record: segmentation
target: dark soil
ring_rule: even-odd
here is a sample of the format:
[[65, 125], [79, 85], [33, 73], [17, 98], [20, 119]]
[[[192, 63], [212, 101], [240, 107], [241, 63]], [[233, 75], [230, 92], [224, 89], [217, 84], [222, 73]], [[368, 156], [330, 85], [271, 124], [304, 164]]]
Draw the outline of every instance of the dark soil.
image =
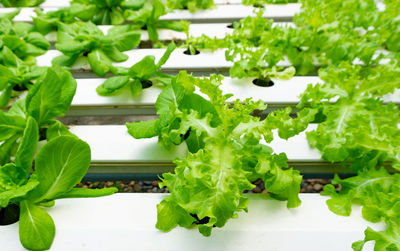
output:
[[[108, 187], [117, 187], [119, 190], [119, 192], [126, 193], [167, 193], [169, 192], [167, 188], [159, 188], [159, 180], [154, 180], [152, 181], [86, 181], [78, 184], [77, 187], [86, 188], [92, 188], [92, 189]], [[301, 193], [318, 193], [322, 192], [324, 185], [331, 183], [331, 179], [303, 179], [301, 186]], [[249, 191], [245, 191], [245, 193], [269, 193], [265, 188], [264, 184], [260, 179], [253, 183], [257, 186], [254, 189]], [[340, 190], [339, 186], [336, 190]]]

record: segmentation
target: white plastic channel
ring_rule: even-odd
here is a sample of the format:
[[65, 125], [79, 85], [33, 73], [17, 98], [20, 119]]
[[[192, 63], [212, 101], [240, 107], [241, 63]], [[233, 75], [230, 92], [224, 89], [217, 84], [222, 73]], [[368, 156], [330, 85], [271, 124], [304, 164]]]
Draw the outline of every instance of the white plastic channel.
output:
[[[42, 7], [65, 7], [70, 5], [70, 0], [47, 0], [40, 5]], [[240, 0], [214, 0], [214, 2], [216, 5], [233, 4], [240, 4], [243, 2]]]
[[[263, 87], [257, 86], [252, 83], [253, 78], [237, 79], [233, 79], [229, 77], [225, 77], [222, 82], [221, 88], [225, 94], [229, 93], [235, 95], [227, 101], [238, 99], [243, 100], [250, 97], [254, 100], [263, 100], [265, 103], [273, 105], [296, 105], [299, 101], [299, 96], [306, 89], [309, 84], [314, 85], [323, 81], [318, 77], [306, 77], [296, 76], [289, 80], [281, 80], [273, 79], [274, 85], [270, 87]], [[77, 79], [77, 91], [71, 106], [141, 106], [154, 105], [157, 98], [162, 89], [160, 86], [153, 86], [144, 90], [142, 94], [133, 97], [129, 92], [129, 90], [125, 90], [113, 96], [99, 96], [96, 92], [96, 88], [106, 80], [104, 79], [88, 78], [90, 79]], [[392, 102], [400, 104], [400, 90], [396, 90], [393, 94], [387, 95], [383, 98], [387, 102]]]
[[[92, 152], [92, 163], [128, 163], [132, 164], [139, 163], [171, 163], [175, 158], [186, 156], [187, 152], [185, 144], [178, 145], [170, 150], [166, 150], [159, 145], [156, 137], [148, 139], [135, 139], [127, 133], [127, 129], [125, 125], [111, 125], [99, 126], [83, 125], [81, 126], [71, 126], [70, 131], [89, 144]], [[280, 139], [275, 133], [275, 138], [269, 145], [274, 149], [275, 153], [286, 153], [290, 163], [299, 162], [303, 163], [324, 162], [318, 150], [310, 148], [306, 139], [305, 132], [286, 140]], [[311, 131], [317, 127], [314, 123], [308, 127], [306, 131]]]
[[[259, 9], [251, 6], [235, 5], [218, 5], [215, 9], [203, 10], [192, 13], [187, 10], [176, 10], [161, 17], [160, 20], [166, 20], [173, 21], [186, 20], [197, 23], [207, 23], [226, 22], [230, 22], [244, 18], [248, 16], [255, 16], [254, 11]], [[299, 12], [301, 7], [300, 4], [286, 4], [282, 5], [267, 5], [264, 9], [263, 17], [273, 19], [276, 21], [288, 21], [292, 20], [294, 15]], [[23, 8], [20, 13], [13, 19], [15, 21], [32, 22], [32, 17], [37, 16], [33, 8]], [[0, 8], [0, 13], [7, 13], [15, 10], [15, 8]], [[55, 7], [43, 7], [43, 12], [53, 11], [60, 8]]]
[[[189, 37], [200, 37], [201, 35], [205, 35], [212, 38], [223, 39], [226, 34], [231, 34], [234, 29], [226, 27], [231, 23], [219, 23], [199, 24], [190, 24], [189, 29]], [[186, 35], [184, 32], [180, 32], [171, 30], [163, 29], [158, 29], [159, 40], [165, 40], [167, 41], [172, 40], [186, 40]], [[50, 42], [55, 43], [57, 40], [57, 32], [50, 32], [46, 37]], [[148, 41], [149, 39], [147, 31], [141, 31], [141, 41]], [[105, 35], [108, 31], [112, 26], [107, 26], [99, 25], [98, 28], [102, 30]], [[273, 24], [273, 26], [277, 25], [281, 25], [281, 26], [285, 25], [294, 27], [294, 24], [290, 22], [286, 23], [277, 22]]]
[[[184, 54], [185, 49], [177, 49], [172, 52], [169, 60], [162, 67], [163, 70], [176, 70], [185, 69], [203, 71], [209, 70], [218, 71], [220, 69], [226, 69], [232, 67], [233, 63], [225, 60], [225, 49], [221, 49], [214, 51], [201, 51], [201, 53], [197, 55], [188, 55]], [[136, 49], [125, 52], [130, 58], [126, 61], [118, 63], [113, 63], [113, 66], [130, 67], [148, 55], [153, 55], [157, 61], [161, 58], [165, 51], [165, 49]], [[52, 59], [63, 54], [59, 51], [55, 50], [49, 50], [44, 55], [37, 57], [37, 65], [42, 66], [51, 66]], [[91, 70], [86, 58], [80, 57], [72, 67], [72, 71], [91, 71]], [[291, 64], [287, 61], [283, 61], [278, 63], [279, 66], [287, 67]]]
[[[357, 205], [353, 206], [353, 210], [350, 217], [337, 216], [329, 210], [325, 203], [328, 197], [323, 197], [318, 194], [300, 194], [301, 206], [293, 209], [287, 209], [285, 202], [273, 200], [262, 194], [250, 195], [249, 213], [240, 212], [238, 219], [232, 219], [222, 228], [213, 228], [211, 237], [205, 237], [200, 234], [197, 229], [186, 229], [178, 227], [167, 233], [163, 233], [155, 228], [157, 217], [156, 205], [167, 195], [161, 194], [132, 194], [116, 194], [108, 197], [84, 199], [69, 199], [57, 200], [55, 206], [51, 208], [45, 208], [53, 218], [56, 226], [56, 236], [51, 250], [63, 251], [72, 250], [94, 250], [103, 251], [124, 249], [156, 251], [163, 250], [186, 251], [213, 251], [228, 250], [232, 251], [255, 250], [338, 251], [351, 251], [351, 244], [364, 238], [363, 232], [368, 226], [376, 230], [384, 229], [382, 225], [370, 223], [362, 219], [361, 207]], [[16, 223], [8, 226], [0, 226], [0, 241], [3, 250], [11, 250], [15, 251], [24, 250], [19, 241], [18, 229], [20, 225]], [[373, 243], [369, 241], [363, 251], [373, 251]]]

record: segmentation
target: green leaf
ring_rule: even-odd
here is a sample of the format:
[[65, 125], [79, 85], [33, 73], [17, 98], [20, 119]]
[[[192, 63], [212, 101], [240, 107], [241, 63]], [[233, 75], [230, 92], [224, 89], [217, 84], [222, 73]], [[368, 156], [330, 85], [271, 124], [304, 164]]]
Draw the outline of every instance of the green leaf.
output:
[[160, 120], [156, 119], [155, 120], [141, 121], [133, 123], [126, 123], [126, 125], [128, 129], [128, 133], [132, 136], [137, 139], [144, 138], [150, 138], [158, 135], [160, 131], [159, 125], [159, 121]]
[[16, 115], [8, 114], [0, 110], [0, 142], [5, 140], [12, 136], [12, 135], [20, 133], [22, 134], [25, 128], [25, 120], [23, 117]]
[[32, 87], [27, 96], [26, 101], [26, 109], [28, 114], [37, 120], [39, 125], [41, 125], [57, 115], [61, 115], [57, 108], [61, 99], [61, 92], [63, 84], [60, 79], [57, 75], [55, 71], [48, 67], [46, 74], [42, 80], [38, 82]]
[[95, 74], [96, 74], [101, 77], [104, 77], [107, 72], [110, 71], [110, 67], [112, 66], [111, 60], [100, 50], [96, 49], [98, 50], [94, 50], [88, 54], [88, 60], [91, 67]]
[[60, 136], [74, 136], [68, 129], [64, 124], [57, 120], [53, 120], [50, 125], [47, 129], [46, 133], [46, 137], [47, 141], [50, 141]]
[[145, 56], [144, 58], [137, 63], [132, 66], [129, 70], [129, 74], [131, 78], [148, 79], [152, 77], [158, 70], [158, 69], [155, 63], [155, 59], [154, 56]]
[[52, 200], [59, 197], [68, 192], [81, 180], [88, 170], [90, 162], [90, 147], [83, 141], [71, 136], [61, 136], [52, 140], [42, 147], [36, 157], [35, 168], [35, 173], [40, 184], [30, 195], [29, 199], [36, 202]]
[[96, 88], [97, 93], [100, 95], [104, 96], [111, 95], [118, 90], [124, 87], [129, 81], [129, 77], [127, 76], [113, 76], [115, 77], [111, 77], [106, 80], [100, 85]]
[[37, 122], [32, 117], [28, 117], [26, 127], [21, 141], [19, 145], [15, 159], [15, 163], [18, 168], [24, 169], [25, 177], [27, 178], [32, 168], [32, 164], [34, 155], [36, 151], [37, 145], [39, 138], [39, 130]]
[[55, 226], [54, 222], [49, 214], [41, 208], [29, 201], [25, 200], [20, 203], [21, 213], [20, 211], [19, 232], [20, 240], [23, 246], [28, 249], [33, 250], [48, 250], [51, 246], [55, 236]]
[[169, 58], [172, 52], [175, 50], [176, 46], [174, 42], [171, 42], [168, 46], [165, 52], [157, 64], [158, 65], [156, 65], [158, 69], [162, 67], [161, 66], [165, 64]]
[[32, 190], [38, 185], [38, 181], [34, 179], [30, 179], [27, 183], [25, 172], [26, 171], [10, 163], [0, 167], [0, 208], [3, 208], [7, 206], [11, 200], [16, 200], [17, 198], [21, 198], [26, 196], [28, 192]]
[[174, 203], [167, 200], [163, 200], [160, 204], [157, 205], [157, 219], [156, 228], [167, 233], [178, 225], [185, 227], [189, 227], [193, 224], [195, 220], [192, 216], [188, 215], [184, 209], [178, 205]]
[[132, 96], [134, 96], [138, 95], [142, 93], [143, 89], [141, 82], [139, 79], [135, 79], [131, 81], [129, 81], [129, 83]]
[[73, 198], [84, 198], [99, 197], [108, 196], [118, 192], [118, 188], [114, 187], [109, 187], [111, 188], [94, 189], [76, 188], [75, 188], [64, 194], [59, 197], [58, 197], [54, 199]]

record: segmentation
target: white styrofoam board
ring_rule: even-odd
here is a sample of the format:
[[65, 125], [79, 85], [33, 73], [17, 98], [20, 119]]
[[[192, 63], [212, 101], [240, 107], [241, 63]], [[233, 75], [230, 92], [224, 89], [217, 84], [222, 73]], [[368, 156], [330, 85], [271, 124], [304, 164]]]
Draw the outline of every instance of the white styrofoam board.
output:
[[[279, 105], [281, 104], [286, 105], [292, 104], [293, 105], [297, 104], [299, 100], [298, 96], [305, 90], [308, 84], [322, 83], [320, 77], [294, 77], [289, 80], [274, 80], [274, 86], [268, 87], [262, 87], [254, 85], [251, 78], [239, 79], [233, 79], [229, 77], [225, 77], [222, 82], [221, 88], [224, 93], [231, 93], [235, 95], [227, 101], [238, 99], [242, 100], [251, 97], [255, 100], [263, 100], [266, 104]], [[100, 106], [153, 106], [162, 88], [161, 86], [153, 86], [144, 90], [141, 95], [132, 96], [128, 90], [124, 90], [116, 95], [110, 96], [101, 96], [96, 93], [96, 88], [106, 80], [104, 79], [91, 78], [87, 79], [77, 79], [77, 91], [72, 103], [72, 108], [75, 106], [83, 107], [87, 106], [91, 107]], [[400, 102], [400, 94], [399, 99]]]
[[[352, 213], [350, 217], [337, 216], [329, 210], [325, 203], [327, 197], [323, 197], [318, 194], [299, 194], [303, 204], [299, 208], [286, 209], [286, 203], [270, 199], [265, 194], [250, 195], [249, 213], [240, 212], [238, 219], [232, 219], [222, 228], [213, 228], [211, 237], [205, 237], [200, 234], [197, 229], [186, 229], [178, 227], [167, 233], [162, 232], [156, 229], [157, 213], [156, 205], [167, 195], [163, 194], [132, 194], [118, 194], [101, 198], [57, 200], [55, 206], [51, 208], [45, 208], [53, 218], [56, 226], [56, 236], [51, 250], [63, 251], [78, 250], [100, 250], [137, 249], [153, 251], [164, 250], [185, 251], [189, 250], [198, 251], [208, 250], [213, 251], [227, 250], [236, 251], [248, 250], [303, 251], [351, 251], [351, 244], [364, 238], [364, 231], [368, 226], [378, 231], [383, 229], [382, 224], [375, 224], [367, 222], [363, 219], [360, 206], [354, 204]], [[18, 222], [8, 226], [0, 226], [0, 241], [3, 250], [24, 250], [19, 242], [18, 229]], [[368, 242], [363, 251], [373, 251], [373, 242]]]
[[[161, 17], [160, 20], [167, 20], [172, 21], [187, 20], [193, 22], [230, 22], [244, 18], [248, 16], [255, 16], [254, 11], [258, 9], [251, 6], [235, 5], [219, 5], [214, 9], [206, 10], [202, 10], [192, 13], [187, 10], [176, 10]], [[273, 19], [276, 21], [287, 21], [292, 20], [293, 16], [300, 11], [300, 4], [286, 4], [282, 5], [269, 5], [265, 7], [263, 17]], [[15, 21], [31, 22], [36, 13], [34, 11], [35, 8], [22, 8], [21, 13], [14, 18]], [[43, 7], [43, 12], [53, 11], [59, 9], [58, 7]], [[15, 10], [15, 8], [0, 8], [0, 13], [6, 13]]]
[[[127, 133], [127, 129], [125, 125], [108, 125], [100, 126], [82, 125], [80, 126], [71, 126], [70, 131], [89, 144], [92, 152], [92, 163], [171, 163], [175, 158], [186, 156], [187, 152], [185, 144], [182, 144], [168, 151], [162, 148], [157, 142], [157, 137], [146, 139], [135, 139]], [[310, 148], [306, 139], [305, 132], [286, 140], [280, 139], [275, 133], [275, 139], [269, 145], [273, 148], [276, 153], [286, 153], [290, 162], [324, 162], [318, 150]], [[316, 128], [316, 124], [311, 124], [306, 131], [310, 131]]]
[[[65, 7], [70, 5], [70, 0], [47, 0], [40, 5], [42, 7]], [[240, 4], [243, 2], [240, 0], [214, 0], [215, 5], [232, 4]]]
[[[226, 60], [225, 57], [225, 49], [220, 49], [213, 51], [202, 50], [199, 55], [187, 55], [183, 53], [186, 49], [175, 49], [171, 54], [170, 59], [161, 68], [165, 70], [179, 70], [183, 69], [194, 70], [199, 70], [226, 69], [232, 67], [233, 63]], [[113, 63], [113, 66], [130, 67], [148, 55], [153, 55], [157, 61], [161, 58], [165, 51], [165, 49], [135, 49], [129, 51], [123, 52], [129, 56], [129, 59], [123, 62], [117, 63]], [[59, 51], [55, 50], [49, 50], [43, 55], [37, 57], [37, 65], [42, 66], [51, 66], [52, 59], [63, 54]], [[91, 71], [91, 70], [86, 58], [81, 57], [72, 67], [72, 71]], [[291, 65], [287, 60], [278, 62], [278, 66], [287, 67]]]
[[[305, 77], [297, 76], [287, 80], [274, 80], [274, 86], [268, 87], [262, 87], [252, 84], [252, 78], [237, 79], [233, 79], [229, 77], [225, 77], [222, 82], [221, 88], [225, 94], [234, 94], [227, 102], [237, 99], [243, 100], [250, 97], [254, 100], [263, 100], [266, 104], [275, 105], [296, 105], [299, 101], [299, 97], [305, 90], [309, 84], [314, 85], [323, 81], [318, 77]], [[132, 96], [129, 90], [125, 89], [115, 95], [109, 96], [101, 96], [96, 93], [96, 88], [105, 81], [105, 79], [93, 78], [87, 79], [77, 79], [77, 89], [76, 94], [72, 102], [72, 110], [75, 107], [97, 107], [108, 106], [117, 107], [130, 106], [128, 107], [154, 106], [156, 100], [163, 87], [155, 85], [150, 88], [145, 89], [140, 95]], [[396, 90], [395, 93], [385, 96], [384, 100], [396, 103], [400, 103], [400, 90]]]
[[[205, 35], [212, 38], [223, 39], [226, 34], [231, 34], [233, 31], [233, 29], [226, 27], [231, 23], [215, 23], [201, 24], [193, 23], [195, 24], [190, 24], [189, 29], [189, 37], [199, 37]], [[159, 29], [158, 32], [159, 40], [186, 40], [187, 37], [185, 33], [166, 29]], [[46, 37], [49, 41], [53, 43], [57, 41], [57, 33], [53, 31], [53, 32], [49, 33]], [[149, 39], [148, 32], [141, 29], [141, 41], [148, 41]], [[112, 26], [106, 25], [99, 25], [98, 27], [102, 30], [105, 35]], [[294, 25], [292, 22], [284, 23], [279, 22], [275, 22], [272, 26], [278, 25], [282, 25], [280, 26], [286, 25], [294, 27]]]
[[[230, 23], [217, 23], [213, 24], [190, 24], [189, 29], [189, 35], [192, 37], [199, 37], [203, 34], [210, 37], [215, 37], [219, 39], [223, 39], [226, 34], [232, 33], [233, 29], [227, 27]], [[186, 35], [184, 32], [180, 32], [166, 29], [159, 29], [158, 32], [159, 40], [186, 40]], [[49, 41], [53, 43], [57, 41], [57, 32], [50, 32], [46, 37]], [[141, 30], [141, 41], [148, 41], [149, 39], [147, 31]], [[98, 27], [102, 30], [105, 35], [107, 32], [112, 26], [106, 25], [99, 25]], [[289, 25], [293, 25], [293, 23], [286, 23]], [[282, 24], [281, 22], [276, 24]]]

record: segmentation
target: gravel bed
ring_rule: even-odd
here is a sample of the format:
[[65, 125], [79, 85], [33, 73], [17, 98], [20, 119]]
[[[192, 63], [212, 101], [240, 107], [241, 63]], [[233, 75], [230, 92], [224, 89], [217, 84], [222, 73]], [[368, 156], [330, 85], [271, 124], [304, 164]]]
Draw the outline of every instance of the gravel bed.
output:
[[[167, 188], [159, 188], [160, 180], [154, 180], [150, 181], [85, 181], [78, 184], [77, 187], [94, 189], [98, 188], [111, 187], [117, 187], [119, 190], [119, 192], [126, 193], [167, 193], [169, 192]], [[324, 185], [331, 183], [331, 179], [304, 179], [301, 184], [301, 193], [318, 193], [322, 192]], [[265, 188], [264, 184], [260, 179], [253, 183], [257, 186], [254, 189], [249, 191], [245, 191], [245, 193], [269, 193]], [[337, 187], [338, 192], [341, 187]]]

